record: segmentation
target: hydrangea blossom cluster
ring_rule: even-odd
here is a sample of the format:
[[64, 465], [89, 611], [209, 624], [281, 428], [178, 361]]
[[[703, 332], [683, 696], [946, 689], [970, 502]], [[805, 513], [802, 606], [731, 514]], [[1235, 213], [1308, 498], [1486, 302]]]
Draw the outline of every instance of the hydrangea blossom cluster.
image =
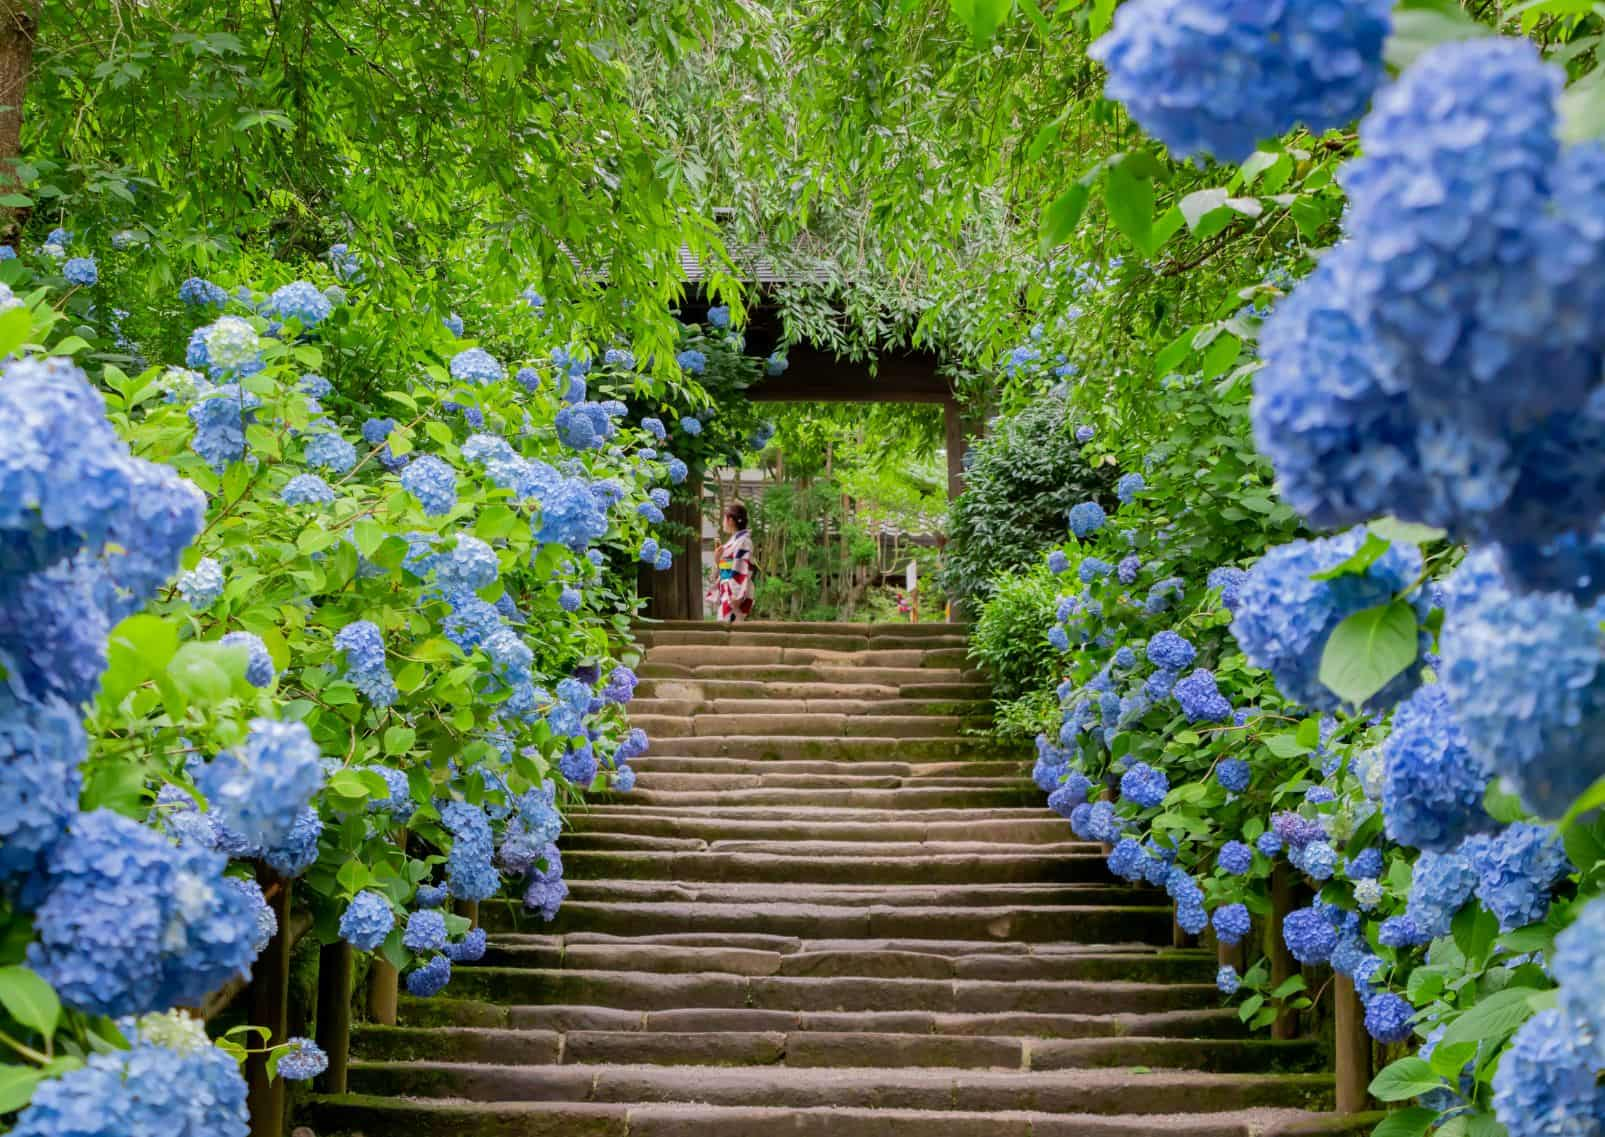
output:
[[457, 476], [455, 470], [443, 460], [433, 455], [422, 455], [411, 462], [401, 476], [402, 486], [418, 500], [426, 515], [439, 516], [450, 512], [457, 502]]
[[1420, 688], [1396, 710], [1392, 731], [1381, 749], [1385, 768], [1382, 800], [1385, 828], [1390, 839], [1418, 848], [1442, 851], [1452, 847], [1470, 833], [1491, 828], [1494, 824], [1481, 805], [1491, 771], [1481, 757], [1471, 752], [1440, 684]]
[[309, 330], [319, 324], [331, 314], [334, 305], [314, 284], [301, 280], [284, 285], [271, 293], [261, 307], [261, 313], [281, 321], [296, 320], [303, 330]]
[[1260, 140], [1273, 138], [1302, 123], [1317, 132], [1349, 124], [1361, 114], [1384, 77], [1382, 50], [1389, 28], [1389, 0], [1289, 0], [1283, 3], [1249, 5], [1223, 0], [1138, 0], [1117, 10], [1111, 31], [1093, 44], [1088, 53], [1107, 67], [1106, 95], [1125, 104], [1137, 121], [1181, 158], [1205, 153], [1233, 163], [1246, 159]]
[[441, 810], [442, 822], [454, 837], [447, 864], [448, 889], [453, 897], [465, 900], [483, 900], [493, 896], [500, 886], [500, 878], [493, 864], [494, 841], [489, 821], [483, 809], [463, 802], [450, 802]]
[[225, 751], [201, 768], [196, 780], [217, 822], [253, 845], [272, 848], [283, 842], [324, 780], [319, 751], [304, 723], [255, 719], [243, 745], [237, 751]]
[[334, 637], [333, 646], [346, 656], [346, 677], [375, 707], [385, 707], [393, 704], [399, 694], [386, 665], [383, 638], [378, 626], [371, 621], [361, 620], [347, 625]]
[[389, 902], [383, 894], [373, 890], [365, 890], [354, 896], [339, 920], [339, 930], [342, 937], [358, 950], [373, 951], [383, 944], [395, 926], [395, 914]]

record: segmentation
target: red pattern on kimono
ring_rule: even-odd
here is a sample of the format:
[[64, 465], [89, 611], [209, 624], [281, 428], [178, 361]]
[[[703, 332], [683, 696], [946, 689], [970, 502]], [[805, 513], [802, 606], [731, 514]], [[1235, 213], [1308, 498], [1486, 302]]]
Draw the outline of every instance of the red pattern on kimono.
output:
[[746, 529], [734, 534], [715, 550], [716, 569], [713, 583], [706, 595], [707, 600], [716, 606], [716, 619], [727, 622], [736, 622], [749, 618], [753, 606], [754, 590], [751, 537]]

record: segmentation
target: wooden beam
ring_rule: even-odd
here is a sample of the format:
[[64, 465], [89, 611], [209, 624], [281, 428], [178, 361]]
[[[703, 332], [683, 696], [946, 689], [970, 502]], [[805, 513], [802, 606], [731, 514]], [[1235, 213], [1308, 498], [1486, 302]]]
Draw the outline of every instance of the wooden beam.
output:
[[944, 402], [954, 397], [950, 382], [939, 373], [936, 356], [916, 353], [894, 353], [878, 357], [873, 373], [868, 362], [842, 360], [830, 353], [805, 345], [796, 345], [788, 350], [789, 367], [779, 376], [765, 377], [744, 392], [751, 401]]

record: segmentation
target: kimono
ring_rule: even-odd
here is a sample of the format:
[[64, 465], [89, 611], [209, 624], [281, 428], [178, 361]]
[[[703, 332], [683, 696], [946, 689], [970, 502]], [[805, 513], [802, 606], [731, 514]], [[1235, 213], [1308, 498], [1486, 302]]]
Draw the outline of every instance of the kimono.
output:
[[706, 599], [716, 607], [716, 618], [722, 622], [737, 622], [750, 617], [754, 596], [754, 568], [752, 562], [752, 543], [749, 531], [741, 530], [732, 535], [715, 550], [716, 570], [713, 582], [706, 594]]

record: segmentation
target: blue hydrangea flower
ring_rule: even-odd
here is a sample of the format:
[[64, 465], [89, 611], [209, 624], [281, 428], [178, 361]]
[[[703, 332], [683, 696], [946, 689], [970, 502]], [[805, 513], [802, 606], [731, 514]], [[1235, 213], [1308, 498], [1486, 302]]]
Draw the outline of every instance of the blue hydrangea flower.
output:
[[401, 476], [402, 486], [420, 502], [426, 515], [438, 516], [449, 512], [457, 503], [456, 473], [448, 463], [433, 455], [424, 455], [411, 462]]
[[1232, 713], [1231, 705], [1218, 691], [1214, 674], [1206, 669], [1198, 669], [1176, 681], [1172, 693], [1190, 723], [1207, 722], [1221, 722], [1230, 718]]
[[246, 899], [254, 918], [257, 933], [251, 947], [254, 954], [261, 955], [278, 931], [278, 921], [260, 886], [255, 880], [236, 877], [226, 877], [223, 884], [239, 893]]
[[394, 912], [385, 896], [375, 890], [364, 890], [355, 896], [342, 914], [339, 924], [339, 930], [342, 937], [359, 951], [374, 951], [383, 943], [395, 926]]
[[66, 261], [62, 269], [63, 276], [71, 284], [87, 287], [95, 285], [98, 281], [98, 265], [93, 257], [75, 257]]
[[700, 435], [704, 426], [698, 418], [691, 416], [682, 416], [679, 421], [679, 428], [685, 433], [692, 436]]
[[105, 809], [77, 816], [44, 865], [43, 900], [35, 915], [36, 939], [28, 948], [28, 965], [51, 983], [65, 1004], [86, 1012], [117, 1017], [163, 1010], [175, 1004], [198, 1005], [208, 994], [248, 968], [255, 956], [256, 915], [246, 895], [224, 883], [224, 857], [196, 844], [175, 845], [158, 832]]
[[1140, 473], [1129, 473], [1122, 476], [1118, 481], [1116, 487], [1116, 494], [1119, 501], [1123, 504], [1130, 504], [1145, 487], [1145, 480]]
[[280, 494], [281, 500], [290, 505], [322, 505], [332, 503], [336, 496], [333, 489], [318, 475], [308, 473], [295, 476], [285, 485]]
[[435, 955], [425, 965], [410, 972], [406, 977], [407, 992], [416, 997], [426, 998], [436, 995], [448, 985], [451, 977], [451, 960], [445, 955]]
[[1175, 920], [1182, 930], [1192, 935], [1201, 934], [1208, 925], [1209, 918], [1204, 905], [1204, 897], [1202, 891], [1192, 877], [1178, 867], [1173, 866], [1168, 871], [1165, 882], [1167, 892], [1175, 902]]
[[671, 456], [666, 458], [666, 467], [671, 484], [682, 484], [688, 476], [689, 472], [687, 465], [679, 459]]
[[186, 304], [198, 307], [213, 306], [221, 308], [227, 304], [228, 294], [222, 287], [203, 278], [189, 277], [180, 284], [178, 294], [181, 301]]
[[1063, 550], [1055, 549], [1050, 551], [1047, 557], [1047, 565], [1050, 571], [1057, 575], [1067, 571], [1069, 567], [1069, 558]]
[[449, 363], [449, 373], [454, 380], [474, 385], [485, 385], [498, 382], [506, 376], [505, 367], [493, 356], [482, 348], [469, 348], [455, 355]]
[[333, 646], [346, 655], [346, 678], [378, 708], [393, 705], [398, 693], [386, 666], [383, 638], [378, 626], [371, 621], [361, 620], [347, 625], [334, 637]]
[[672, 566], [673, 558], [671, 550], [664, 548], [660, 548], [653, 563], [656, 570], [661, 571], [666, 571]]
[[237, 1061], [207, 1041], [197, 1023], [194, 1037], [175, 1037], [158, 1042], [139, 1040], [130, 1048], [89, 1054], [82, 1066], [38, 1083], [29, 1105], [19, 1115], [12, 1137], [244, 1137], [250, 1132], [246, 1081]]
[[1378, 928], [1378, 942], [1384, 946], [1400, 949], [1419, 945], [1430, 941], [1433, 937], [1424, 933], [1409, 915], [1388, 917]]
[[328, 317], [333, 307], [330, 301], [315, 285], [303, 280], [284, 285], [271, 293], [262, 307], [263, 314], [273, 316], [280, 320], [297, 320], [303, 329], [311, 329]]
[[459, 338], [463, 335], [465, 326], [461, 317], [457, 313], [453, 312], [442, 318], [442, 324], [453, 336]]
[[527, 908], [538, 912], [547, 923], [555, 918], [569, 891], [564, 876], [564, 866], [556, 844], [548, 844], [540, 861], [531, 869], [524, 897], [524, 903]]
[[1247, 5], [1226, 0], [1137, 0], [1116, 10], [1112, 30], [1093, 44], [1087, 53], [1107, 68], [1106, 97], [1123, 103], [1147, 132], [1165, 143], [1177, 158], [1206, 153], [1233, 164], [1248, 158], [1260, 140], [1276, 138], [1301, 123], [1318, 133], [1358, 119], [1384, 78], [1382, 48], [1390, 27], [1388, 0], [1297, 0], [1265, 5]]
[[698, 375], [702, 374], [706, 371], [707, 363], [706, 355], [702, 351], [695, 349], [682, 350], [675, 358], [680, 368], [689, 374]]
[[1323, 841], [1314, 841], [1298, 850], [1291, 858], [1297, 866], [1312, 879], [1318, 882], [1330, 879], [1336, 870], [1337, 854], [1332, 845]]
[[1212, 570], [1207, 577], [1207, 586], [1212, 589], [1220, 589], [1223, 606], [1230, 612], [1235, 613], [1240, 603], [1242, 586], [1248, 578], [1248, 573], [1241, 569], [1231, 566], [1225, 566]]
[[215, 470], [221, 473], [230, 463], [242, 459], [246, 452], [245, 427], [254, 421], [254, 413], [261, 405], [261, 399], [233, 383], [226, 383], [201, 393], [187, 413], [195, 428], [190, 447]]
[[1386, 835], [1402, 844], [1441, 852], [1458, 844], [1466, 835], [1491, 828], [1495, 824], [1483, 808], [1483, 798], [1491, 772], [1481, 758], [1470, 750], [1442, 686], [1432, 685], [1417, 690], [1395, 713], [1393, 731], [1381, 746], [1385, 769], [1382, 799]]
[[327, 431], [309, 436], [304, 443], [304, 454], [307, 464], [312, 467], [327, 469], [337, 473], [345, 473], [353, 468], [357, 460], [357, 453], [354, 445], [336, 432]]
[[484, 957], [487, 945], [487, 934], [484, 928], [475, 928], [466, 933], [462, 940], [447, 944], [444, 950], [447, 957], [454, 963], [475, 963]]
[[1475, 895], [1498, 919], [1501, 931], [1508, 932], [1543, 920], [1548, 912], [1552, 890], [1572, 869], [1558, 834], [1550, 827], [1518, 822], [1481, 841], [1471, 842], [1463, 849], [1478, 873]]
[[1116, 577], [1121, 584], [1130, 585], [1135, 583], [1142, 566], [1140, 558], [1135, 554], [1130, 554], [1120, 560], [1116, 568]]
[[288, 1081], [306, 1081], [321, 1075], [328, 1067], [328, 1055], [312, 1040], [302, 1037], [293, 1037], [285, 1043], [285, 1049], [279, 1053], [277, 1068], [278, 1075]]
[[1252, 773], [1249, 763], [1242, 759], [1228, 758], [1218, 763], [1215, 772], [1216, 778], [1224, 788], [1233, 793], [1242, 793], [1246, 791], [1251, 781]]
[[419, 908], [437, 908], [444, 904], [450, 895], [445, 886], [427, 883], [419, 885], [415, 897], [415, 902]]
[[[1408, 917], [1425, 941], [1449, 934], [1453, 917], [1472, 895], [1478, 880], [1477, 870], [1461, 849], [1447, 852], [1422, 852], [1414, 865], [1407, 909]], [[1474, 843], [1482, 838], [1471, 838]]]
[[1143, 808], [1154, 808], [1161, 804], [1169, 790], [1168, 777], [1161, 771], [1153, 768], [1146, 763], [1138, 762], [1129, 767], [1121, 779], [1120, 786], [1121, 796]]
[[1380, 876], [1383, 866], [1382, 851], [1373, 845], [1363, 850], [1348, 861], [1344, 871], [1346, 877], [1352, 881], [1376, 879]]
[[776, 377], [784, 373], [789, 366], [789, 359], [782, 351], [778, 350], [767, 357], [764, 363], [765, 375], [772, 377]]
[[587, 744], [576, 747], [569, 747], [559, 761], [559, 771], [570, 784], [582, 789], [587, 788], [596, 777], [599, 766], [593, 747]]
[[1109, 575], [1112, 571], [1112, 567], [1106, 562], [1098, 558], [1089, 556], [1083, 559], [1078, 566], [1078, 576], [1082, 583], [1090, 584]]
[[435, 909], [421, 909], [410, 914], [403, 935], [403, 946], [414, 952], [421, 953], [443, 950], [447, 941], [447, 930], [442, 913]]
[[661, 419], [656, 417], [644, 417], [641, 421], [641, 427], [660, 442], [667, 440], [667, 430]]
[[1356, 905], [1363, 911], [1369, 911], [1375, 908], [1381, 901], [1383, 897], [1383, 890], [1380, 882], [1375, 879], [1363, 878], [1356, 881], [1354, 887], [1354, 897]]
[[1084, 539], [1088, 538], [1102, 528], [1106, 520], [1105, 510], [1096, 502], [1086, 501], [1073, 506], [1069, 512], [1069, 525], [1075, 536]]
[[1236, 944], [1249, 934], [1251, 927], [1251, 919], [1246, 906], [1240, 903], [1232, 903], [1218, 908], [1212, 916], [1212, 925], [1220, 943], [1228, 945]]
[[305, 723], [253, 719], [245, 743], [237, 749], [223, 752], [201, 767], [196, 776], [196, 787], [202, 792], [217, 822], [253, 846], [274, 847], [287, 839], [301, 813], [324, 783], [321, 755]]
[[1096, 429], [1089, 425], [1078, 425], [1074, 431], [1074, 437], [1077, 443], [1084, 444], [1090, 443], [1096, 435]]
[[1555, 1008], [1536, 1013], [1517, 1031], [1500, 1060], [1492, 1082], [1494, 1112], [1511, 1137], [1551, 1137], [1558, 1134], [1592, 1134], [1599, 1130], [1600, 1096], [1596, 1084], [1596, 1060], [1575, 1026]]
[[[1342, 701], [1318, 680], [1320, 661], [1328, 639], [1337, 625], [1353, 613], [1387, 603], [1417, 578], [1422, 562], [1416, 548], [1393, 545], [1362, 574], [1350, 574], [1328, 580], [1313, 580], [1312, 576], [1341, 564], [1360, 548], [1368, 534], [1362, 528], [1333, 537], [1296, 541], [1268, 550], [1249, 572], [1230, 629], [1252, 665], [1270, 671], [1284, 697], [1317, 710], [1336, 710]], [[1420, 670], [1412, 665], [1400, 673], [1365, 704], [1371, 709], [1388, 707], [1410, 693], [1420, 682]]]
[[493, 864], [494, 842], [489, 821], [483, 809], [463, 802], [451, 802], [442, 809], [442, 823], [454, 837], [447, 864], [448, 889], [453, 897], [465, 900], [485, 900], [493, 896], [500, 887], [500, 878]]
[[[1143, 880], [1145, 875], [1144, 863], [1147, 859], [1147, 855], [1136, 840], [1128, 837], [1121, 839], [1107, 858], [1107, 865], [1111, 873], [1119, 878], [1134, 882]], [[1063, 815], [1065, 811], [1056, 807], [1056, 811]]]
[[1592, 1040], [1593, 1063], [1600, 1066], [1605, 1049], [1605, 1001], [1600, 998], [1605, 988], [1605, 955], [1598, 948], [1605, 939], [1605, 902], [1596, 897], [1582, 907], [1574, 922], [1558, 935], [1549, 961], [1552, 973], [1559, 985], [1559, 1006], [1570, 1022], [1578, 1026], [1580, 1035]]
[[1386, 1045], [1406, 1042], [1413, 1036], [1412, 1025], [1414, 1009], [1408, 1001], [1396, 994], [1385, 992], [1372, 997], [1365, 1007], [1364, 1024], [1367, 1031], [1373, 1039]]
[[261, 851], [261, 858], [279, 875], [288, 878], [299, 877], [315, 864], [319, 855], [319, 842], [324, 824], [316, 811], [310, 806], [302, 810], [289, 834], [282, 842]]
[[1064, 627], [1056, 624], [1049, 629], [1047, 636], [1048, 642], [1054, 647], [1061, 652], [1070, 650], [1071, 644], [1068, 633]]
[[1229, 997], [1237, 992], [1241, 984], [1241, 979], [1235, 968], [1230, 965], [1221, 965], [1218, 970], [1216, 978], [1216, 984], [1219, 991]]
[[709, 308], [707, 312], [707, 320], [710, 325], [716, 328], [722, 329], [730, 327], [731, 317], [730, 308], [726, 305], [717, 305]]
[[1157, 667], [1179, 672], [1190, 666], [1196, 657], [1196, 648], [1187, 640], [1172, 630], [1165, 630], [1158, 633], [1149, 641], [1146, 651], [1147, 659]]
[[1327, 963], [1338, 943], [1338, 932], [1326, 914], [1318, 909], [1312, 907], [1293, 911], [1283, 921], [1283, 938], [1289, 950], [1301, 964]]
[[1254, 852], [1245, 844], [1236, 840], [1230, 840], [1223, 845], [1217, 857], [1217, 863], [1221, 870], [1233, 876], [1240, 876], [1246, 874], [1252, 866]]
[[220, 563], [213, 558], [207, 557], [197, 562], [194, 568], [181, 574], [177, 583], [178, 591], [190, 605], [199, 611], [207, 610], [222, 596], [225, 584], [224, 576]]
[[0, 798], [0, 882], [32, 873], [42, 855], [55, 844], [76, 814], [81, 784], [80, 766], [87, 753], [87, 741], [78, 712], [57, 698], [20, 700], [9, 688], [0, 688], [0, 783], [8, 788]]

